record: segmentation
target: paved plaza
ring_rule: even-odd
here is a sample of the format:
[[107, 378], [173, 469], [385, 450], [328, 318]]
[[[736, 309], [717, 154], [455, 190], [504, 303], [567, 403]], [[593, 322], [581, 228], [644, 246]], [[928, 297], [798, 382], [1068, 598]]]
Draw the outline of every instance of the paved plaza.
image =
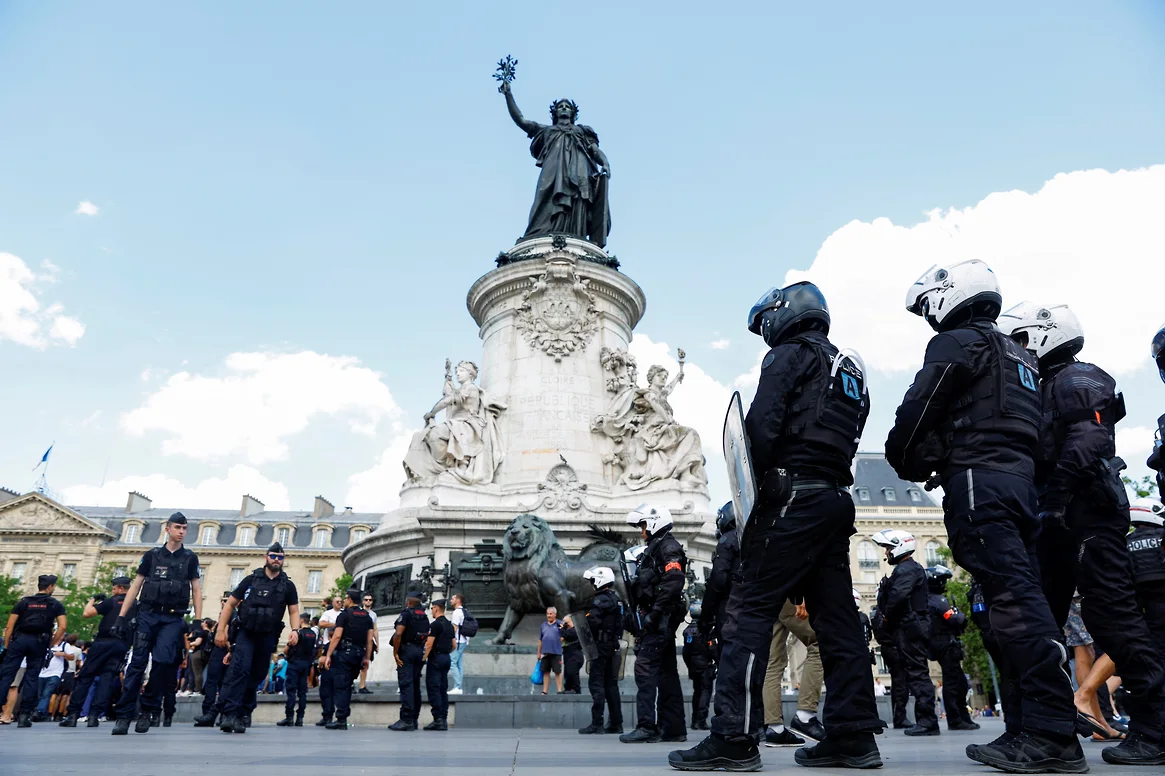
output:
[[[0, 727], [0, 774], [6, 776], [81, 774], [85, 776], [166, 776], [213, 767], [216, 774], [375, 774], [385, 776], [413, 776], [420, 773], [473, 774], [480, 776], [559, 776], [564, 773], [591, 776], [640, 776], [677, 773], [666, 766], [666, 755], [675, 744], [623, 745], [612, 736], [582, 736], [566, 731], [529, 729], [479, 730], [398, 734], [379, 728], [356, 728], [343, 732], [307, 727], [287, 730], [268, 725], [255, 726], [244, 735], [226, 735], [214, 729], [195, 729], [188, 725], [114, 738], [107, 724], [98, 730], [61, 728], [39, 723], [34, 730], [17, 730], [14, 726]], [[886, 773], [953, 776], [997, 773], [965, 759], [965, 744], [990, 740], [1003, 730], [999, 720], [983, 720], [983, 730], [969, 733], [945, 733], [937, 738], [907, 739], [898, 731], [889, 731], [878, 739]], [[810, 773], [793, 763], [793, 749], [763, 748], [764, 772]], [[1117, 773], [1121, 768], [1104, 763], [1100, 756], [1101, 744], [1083, 743], [1093, 774]], [[824, 776], [854, 771], [819, 769], [812, 772]], [[699, 739], [692, 733], [689, 744]]]

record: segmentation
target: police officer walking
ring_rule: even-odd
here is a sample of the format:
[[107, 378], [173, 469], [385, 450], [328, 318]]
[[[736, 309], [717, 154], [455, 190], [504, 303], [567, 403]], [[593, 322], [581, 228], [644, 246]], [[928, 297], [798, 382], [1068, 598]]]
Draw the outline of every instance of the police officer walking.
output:
[[942, 564], [926, 568], [930, 628], [929, 657], [940, 665], [942, 672], [943, 703], [946, 711], [948, 730], [957, 731], [979, 730], [980, 726], [972, 721], [966, 703], [969, 685], [961, 663], [964, 656], [964, 650], [960, 637], [966, 628], [967, 617], [945, 597], [947, 583], [953, 576], [953, 572]]
[[420, 602], [420, 593], [409, 592], [406, 599], [406, 605], [394, 623], [395, 632], [392, 638], [393, 654], [397, 667], [398, 685], [400, 696], [400, 718], [387, 729], [403, 733], [417, 730], [421, 704], [420, 681], [422, 667], [424, 660], [424, 646], [428, 636], [430, 623]]
[[[1158, 418], [1158, 428], [1156, 434], [1154, 448], [1146, 463], [1148, 467], [1156, 472], [1157, 493], [1160, 500], [1165, 504], [1165, 445], [1165, 413]], [[1151, 346], [1151, 356], [1155, 361], [1162, 381], [1165, 382], [1165, 326], [1162, 326], [1153, 338]]]
[[879, 586], [877, 601], [878, 609], [892, 633], [910, 694], [915, 698], [915, 725], [904, 731], [907, 736], [939, 735], [934, 689], [930, 679], [928, 662], [929, 642], [929, 622], [926, 574], [922, 566], [913, 559], [916, 543], [914, 536], [902, 530], [885, 530], [872, 535], [872, 541], [885, 549], [887, 562], [893, 567], [892, 575], [883, 578]]
[[646, 743], [660, 741], [686, 741], [684, 704], [675, 650], [676, 632], [684, 617], [682, 594], [686, 579], [687, 559], [682, 546], [671, 534], [674, 519], [665, 507], [642, 505], [627, 515], [628, 524], [639, 528], [647, 547], [638, 562], [636, 603], [643, 615], [643, 629], [636, 652], [635, 677], [637, 688], [637, 728], [619, 737], [622, 743]]
[[425, 644], [423, 659], [426, 664], [425, 681], [433, 720], [422, 729], [429, 731], [448, 731], [448, 674], [451, 663], [451, 655], [456, 645], [455, 628], [445, 616], [446, 601], [441, 599], [433, 602], [431, 606], [433, 617]]
[[720, 656], [721, 644], [719, 633], [724, 623], [724, 618], [734, 579], [740, 570], [740, 542], [737, 532], [734, 506], [731, 501], [724, 504], [718, 511], [716, 520], [717, 542], [711, 561], [711, 568], [706, 583], [698, 624], [703, 634], [713, 642], [717, 661]]
[[1134, 585], [1138, 607], [1144, 616], [1161, 659], [1165, 661], [1165, 508], [1160, 501], [1150, 498], [1140, 498], [1133, 504], [1130, 513], [1133, 530], [1127, 536], [1127, 547], [1133, 563]]
[[[210, 648], [207, 659], [207, 673], [203, 688], [202, 714], [194, 719], [194, 727], [213, 727], [220, 713], [219, 690], [228, 667], [226, 660], [237, 635], [238, 625], [238, 614], [236, 610], [228, 627], [228, 645], [222, 648], [216, 643], [218, 631], [217, 621], [210, 618], [204, 620], [208, 633], [207, 641]], [[220, 613], [225, 604], [233, 591], [224, 591], [220, 600]]]
[[682, 633], [682, 655], [693, 687], [691, 729], [696, 730], [709, 730], [707, 722], [710, 701], [714, 687], [716, 670], [714, 649], [712, 640], [701, 631], [698, 621], [702, 613], [702, 605], [698, 601], [689, 607], [691, 622]]
[[981, 583], [995, 635], [1007, 660], [1000, 668], [1014, 673], [1022, 691], [1022, 734], [1012, 741], [1008, 735], [968, 752], [973, 759], [1009, 772], [1035, 772], [1042, 768], [1078, 773], [1088, 768], [1075, 734], [1076, 717], [1062, 636], [1042, 591], [1034, 557], [1037, 532], [1034, 453], [1038, 443], [1041, 414], [1037, 361], [994, 325], [1003, 301], [995, 275], [982, 261], [972, 260], [927, 271], [908, 292], [907, 311], [925, 318], [936, 333], [928, 345], [922, 369], [907, 392], [886, 443], [886, 458], [901, 479], [923, 483], [935, 472], [944, 492], [945, 523], [954, 560]]
[[[308, 675], [316, 654], [317, 646], [317, 636], [310, 626], [311, 616], [307, 614], [301, 614], [296, 643], [288, 645], [287, 654], [288, 664], [285, 683], [286, 702], [285, 707], [285, 718], [277, 723], [277, 726], [302, 726], [306, 708], [308, 684]], [[298, 697], [298, 708], [293, 719], [293, 711]]]
[[795, 751], [796, 762], [808, 766], [876, 767], [882, 763], [873, 736], [885, 726], [878, 716], [867, 649], [863, 646], [860, 621], [852, 604], [848, 538], [854, 533], [855, 506], [847, 489], [853, 482], [851, 466], [869, 409], [865, 375], [852, 358], [843, 357], [827, 338], [830, 320], [824, 297], [814, 284], [803, 282], [767, 292], [750, 311], [749, 328], [772, 348], [763, 360], [757, 392], [744, 422], [759, 487], [758, 502], [743, 527], [741, 581], [732, 588], [722, 632], [711, 735], [692, 750], [671, 752], [668, 764], [680, 770], [755, 770], [761, 765], [757, 742], [763, 723], [763, 681], [775, 622], [787, 599], [804, 596], [811, 625], [818, 638], [827, 689], [824, 714], [825, 741]]
[[[222, 715], [220, 730], [227, 733], [245, 733], [251, 709], [247, 702], [267, 675], [282, 628], [285, 609], [291, 623], [299, 622], [298, 595], [294, 584], [283, 570], [285, 554], [281, 544], [277, 541], [267, 549], [264, 565], [242, 579], [225, 604], [219, 617], [215, 644], [224, 648], [228, 643], [228, 626], [236, 607], [239, 612], [239, 628], [237, 638], [231, 651], [231, 659], [220, 691]], [[298, 631], [292, 630], [287, 644], [293, 648], [298, 643]]]
[[[82, 667], [77, 673], [66, 716], [58, 725], [62, 727], [76, 727], [83, 706], [94, 681], [99, 679], [87, 721], [87, 727], [98, 727], [100, 712], [108, 706], [114, 683], [118, 680], [121, 665], [129, 648], [129, 644], [113, 635], [112, 631], [131, 583], [129, 577], [119, 576], [111, 580], [111, 595], [100, 600], [95, 597], [86, 603], [82, 618], [103, 617], [93, 640], [90, 644]], [[130, 620], [134, 618], [137, 609], [133, 606], [130, 613]]]
[[1129, 526], [1129, 502], [1119, 474], [1125, 463], [1116, 458], [1115, 425], [1125, 414], [1124, 400], [1110, 375], [1094, 365], [1074, 359], [1084, 344], [1083, 328], [1067, 305], [1043, 306], [1024, 302], [1000, 316], [1000, 328], [1039, 361], [1043, 422], [1036, 469], [1041, 525], [1041, 568], [1045, 593], [1057, 624], [1064, 626], [1075, 590], [1083, 597], [1082, 616], [1088, 631], [1114, 662], [1128, 694], [1125, 704], [1131, 714], [1130, 733], [1119, 745], [1101, 751], [1106, 763], [1165, 765], [1165, 671], [1135, 597], [1133, 569], [1126, 542]]
[[[185, 615], [193, 602], [194, 617], [201, 618], [202, 598], [197, 554], [182, 546], [188, 527], [186, 517], [180, 512], [174, 512], [165, 523], [166, 542], [144, 554], [111, 633], [121, 640], [130, 637], [128, 622], [134, 603], [139, 604], [132, 644], [132, 657], [124, 675], [122, 693], [115, 708], [116, 720], [112, 735], [128, 735], [130, 719], [137, 713], [136, 732], [145, 733], [149, 731], [151, 715], [161, 714], [163, 697], [176, 686], [178, 669], [184, 653]], [[146, 668], [152, 656], [153, 660], [149, 682], [144, 693], [141, 691]]]
[[336, 626], [323, 661], [326, 670], [333, 672], [335, 719], [324, 726], [330, 730], [344, 730], [348, 728], [353, 683], [363, 669], [368, 667], [372, 651], [374, 622], [369, 612], [361, 606], [362, 590], [352, 588], [346, 591], [345, 608], [336, 620]]
[[17, 728], [32, 728], [32, 715], [37, 703], [38, 678], [49, 650], [59, 644], [66, 635], [66, 612], [62, 603], [52, 596], [58, 578], [54, 575], [40, 575], [38, 579], [38, 594], [21, 598], [11, 610], [5, 627], [3, 660], [0, 664], [0, 699], [5, 699], [23, 660], [27, 665], [20, 689], [21, 699]]
[[[584, 578], [589, 581], [596, 591], [591, 608], [584, 622], [575, 624], [577, 628], [588, 628], [598, 653], [597, 658], [591, 660], [588, 670], [588, 687], [592, 700], [592, 723], [579, 730], [579, 734], [622, 734], [622, 712], [618, 681], [620, 658], [619, 642], [623, 632], [623, 607], [616, 594], [614, 585], [615, 579], [613, 571], [607, 566], [595, 566], [584, 572]], [[603, 728], [604, 702], [607, 706], [609, 723]]]
[[909, 690], [903, 663], [895, 642], [894, 633], [877, 605], [871, 609], [870, 620], [871, 632], [881, 651], [882, 657], [891, 681], [889, 691], [892, 709], [892, 724], [894, 729], [906, 729], [912, 726], [907, 721], [907, 704], [909, 697]]

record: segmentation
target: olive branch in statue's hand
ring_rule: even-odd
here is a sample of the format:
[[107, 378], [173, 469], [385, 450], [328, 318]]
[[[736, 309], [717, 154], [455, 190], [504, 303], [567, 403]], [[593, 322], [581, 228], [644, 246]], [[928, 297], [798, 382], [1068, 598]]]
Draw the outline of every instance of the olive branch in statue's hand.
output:
[[498, 89], [499, 93], [508, 94], [510, 91], [510, 83], [516, 78], [516, 67], [518, 60], [507, 54], [504, 59], [499, 60], [496, 71], [493, 75], [494, 79], [500, 82]]

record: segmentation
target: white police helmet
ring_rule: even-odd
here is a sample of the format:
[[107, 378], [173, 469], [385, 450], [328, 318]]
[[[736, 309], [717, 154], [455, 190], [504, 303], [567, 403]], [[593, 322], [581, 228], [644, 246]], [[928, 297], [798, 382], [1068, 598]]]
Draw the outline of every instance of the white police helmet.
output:
[[585, 579], [591, 582], [595, 589], [598, 590], [606, 586], [614, 583], [615, 579], [613, 571], [608, 566], [594, 566], [585, 571], [583, 575]]
[[660, 533], [671, 528], [674, 523], [671, 513], [666, 507], [643, 504], [627, 515], [626, 522], [633, 527], [645, 526], [649, 537], [654, 537]]
[[859, 592], [856, 588], [850, 588], [856, 605], [860, 610], [861, 602], [861, 596]]
[[887, 529], [876, 533], [871, 536], [871, 540], [878, 545], [889, 550], [889, 556], [894, 563], [915, 552], [916, 547], [916, 540], [912, 534], [898, 529]]
[[1165, 324], [1163, 324], [1154, 337], [1151, 344], [1151, 355], [1157, 364], [1162, 381], [1165, 381]]
[[998, 282], [992, 270], [982, 261], [974, 259], [953, 264], [948, 267], [933, 266], [912, 285], [906, 296], [906, 310], [924, 318], [935, 331], [944, 331], [962, 322], [964, 316], [958, 315], [974, 305], [981, 308], [981, 312], [994, 320], [998, 315], [1002, 305], [1002, 296]]
[[1024, 301], [999, 315], [998, 324], [1001, 331], [1042, 360], [1054, 352], [1072, 357], [1081, 350], [1084, 344], [1084, 336], [1082, 327], [1074, 313], [1065, 305], [1043, 306]]
[[1130, 506], [1130, 517], [1132, 522], [1147, 523], [1165, 527], [1165, 506], [1155, 499], [1146, 497], [1136, 499]]

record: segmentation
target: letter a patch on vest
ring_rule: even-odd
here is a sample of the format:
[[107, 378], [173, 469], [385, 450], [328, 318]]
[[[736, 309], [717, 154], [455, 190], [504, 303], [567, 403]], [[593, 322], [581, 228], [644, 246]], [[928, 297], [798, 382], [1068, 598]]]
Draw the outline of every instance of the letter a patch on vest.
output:
[[1034, 392], [1038, 390], [1035, 375], [1029, 367], [1022, 363], [1018, 363], [1017, 367], [1019, 374], [1021, 384], [1029, 390]]
[[841, 372], [842, 382], [844, 393], [850, 398], [854, 400], [861, 400], [861, 391], [857, 379], [853, 376], [845, 372]]

